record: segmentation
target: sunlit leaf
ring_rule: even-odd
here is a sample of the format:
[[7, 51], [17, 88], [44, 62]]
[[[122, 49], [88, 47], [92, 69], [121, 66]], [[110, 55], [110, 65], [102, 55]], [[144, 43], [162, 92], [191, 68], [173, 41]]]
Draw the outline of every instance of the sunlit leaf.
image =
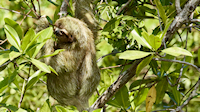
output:
[[4, 26], [5, 29], [4, 30], [6, 34], [6, 36], [10, 44], [12, 45], [20, 51], [21, 51], [21, 47], [20, 49], [21, 46], [19, 37], [17, 33], [11, 26], [7, 25]]
[[60, 49], [56, 50], [54, 53], [47, 55], [45, 55], [39, 58], [38, 59], [38, 60], [49, 57], [59, 54], [61, 52], [65, 51], [65, 49]]
[[104, 26], [103, 31], [108, 32], [114, 29], [119, 25], [120, 21], [120, 19], [114, 18], [111, 20]]
[[169, 47], [171, 48], [167, 48], [163, 50], [162, 51], [162, 52], [173, 56], [181, 56], [179, 55], [191, 56], [192, 58], [192, 54], [188, 51], [179, 47]]
[[12, 60], [20, 56], [21, 55], [23, 54], [19, 52], [11, 51], [13, 52], [9, 53], [9, 57], [11, 61]]
[[59, 74], [50, 66], [49, 65], [49, 69], [54, 73], [57, 75]]
[[133, 60], [142, 58], [147, 56], [153, 53], [149, 52], [146, 52], [134, 50], [128, 50], [122, 53], [119, 53], [119, 57], [120, 59], [124, 59]]
[[142, 37], [134, 30], [133, 31], [132, 29], [131, 34], [136, 41], [140, 44], [150, 49], [152, 48], [146, 40]]
[[20, 108], [15, 112], [27, 112], [27, 110]]
[[40, 112], [52, 112], [51, 109], [51, 105], [49, 101], [49, 99], [47, 99], [46, 102], [45, 101], [41, 109], [40, 108]]
[[31, 41], [35, 35], [35, 32], [31, 27], [23, 38], [22, 41], [22, 45], [21, 45], [23, 52], [26, 48], [27, 50], [27, 46]]
[[68, 112], [64, 107], [57, 105], [59, 106], [55, 106], [57, 112]]
[[149, 91], [146, 98], [146, 112], [151, 112], [152, 107], [156, 100], [156, 90], [155, 86], [152, 86]]
[[22, 39], [23, 35], [24, 35], [23, 30], [19, 24], [12, 20], [8, 18], [5, 18], [4, 20], [6, 24], [12, 27], [17, 33], [20, 39]]
[[[36, 47], [36, 50], [32, 51], [34, 54], [31, 54], [34, 56], [30, 56], [34, 58], [45, 43], [44, 41], [51, 37], [53, 33], [53, 31], [52, 27], [48, 27], [50, 28], [47, 28], [43, 30], [36, 34], [29, 44], [27, 46], [25, 50], [25, 52], [30, 50], [31, 49], [33, 48], [31, 47]], [[42, 45], [37, 46], [37, 47], [33, 45], [41, 44], [39, 43], [42, 43]]]
[[40, 50], [44, 45], [47, 40], [50, 39], [53, 33], [53, 29], [54, 28], [51, 27], [47, 28], [36, 34], [36, 38], [38, 35], [37, 42], [37, 43], [41, 43], [36, 47], [36, 49], [32, 57], [34, 58], [38, 53]]
[[35, 59], [31, 58], [31, 62], [39, 69], [42, 71], [47, 72], [45, 73], [50, 73], [51, 71], [49, 68], [46, 64]]
[[151, 43], [149, 44], [153, 47], [151, 48], [154, 48], [155, 52], [158, 48], [160, 48], [162, 41], [160, 37], [158, 36], [150, 35], [151, 42], [150, 40]]
[[28, 83], [27, 81], [26, 89], [28, 89], [32, 87], [36, 82], [37, 84], [37, 82], [41, 76], [45, 75], [45, 72], [42, 72], [41, 74], [41, 70], [36, 71], [33, 75], [31, 75], [28, 79]]
[[10, 59], [9, 57], [9, 53], [2, 53], [4, 54], [0, 54], [0, 66], [6, 62]]
[[144, 38], [148, 43], [151, 47], [152, 48], [154, 49], [152, 50], [157, 50], [161, 45], [161, 40], [159, 36], [149, 35], [148, 34], [145, 30], [144, 32], [143, 30], [142, 35]]

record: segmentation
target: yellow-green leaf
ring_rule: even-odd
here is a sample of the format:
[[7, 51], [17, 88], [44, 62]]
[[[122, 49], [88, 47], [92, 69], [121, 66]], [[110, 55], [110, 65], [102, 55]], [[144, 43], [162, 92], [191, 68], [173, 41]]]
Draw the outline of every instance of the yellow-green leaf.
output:
[[47, 73], [51, 73], [51, 70], [50, 69], [45, 63], [41, 62], [38, 60], [31, 58], [31, 62], [39, 69], [42, 71], [46, 72]]
[[188, 51], [185, 49], [178, 47], [172, 47], [168, 48], [167, 48], [163, 50], [162, 51], [162, 52], [173, 56], [181, 56], [179, 55], [191, 56], [192, 58], [192, 54]]
[[119, 53], [119, 57], [120, 59], [124, 59], [133, 60], [142, 58], [147, 56], [153, 53], [151, 52], [146, 52], [134, 50], [128, 50], [122, 53]]
[[160, 1], [161, 0], [154, 0], [154, 1], [159, 12], [161, 18], [164, 24], [166, 24], [167, 18], [166, 13], [165, 15], [165, 10], [162, 5]]

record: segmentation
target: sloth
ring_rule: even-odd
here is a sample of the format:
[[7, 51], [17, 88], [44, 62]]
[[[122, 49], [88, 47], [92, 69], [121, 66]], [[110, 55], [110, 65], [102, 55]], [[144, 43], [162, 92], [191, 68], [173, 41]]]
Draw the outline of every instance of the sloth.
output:
[[59, 19], [55, 22], [54, 29], [54, 33], [56, 36], [56, 41], [49, 39], [46, 43], [41, 52], [46, 55], [51, 54], [58, 49], [64, 49], [66, 50], [54, 56], [46, 58], [43, 61], [48, 65], [50, 65], [59, 74], [57, 75], [53, 73], [47, 74], [47, 87], [49, 94], [61, 104], [64, 105], [71, 105], [76, 106], [79, 111], [82, 111], [88, 108], [88, 100], [93, 93], [96, 89], [100, 80], [100, 73], [98, 67], [96, 63], [96, 51], [94, 41], [94, 37], [92, 32], [84, 22], [78, 19], [71, 17], [64, 17]]

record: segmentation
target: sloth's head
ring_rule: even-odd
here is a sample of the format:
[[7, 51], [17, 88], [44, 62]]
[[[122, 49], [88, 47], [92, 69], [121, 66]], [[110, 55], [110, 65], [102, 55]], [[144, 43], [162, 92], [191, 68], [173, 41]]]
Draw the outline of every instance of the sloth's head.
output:
[[89, 42], [87, 41], [93, 41], [93, 35], [91, 31], [87, 26], [85, 23], [78, 19], [70, 17], [66, 17], [59, 19], [55, 22], [54, 33], [55, 34], [58, 41], [58, 44], [66, 44], [64, 45], [79, 44], [80, 46], [80, 47], [85, 45]]

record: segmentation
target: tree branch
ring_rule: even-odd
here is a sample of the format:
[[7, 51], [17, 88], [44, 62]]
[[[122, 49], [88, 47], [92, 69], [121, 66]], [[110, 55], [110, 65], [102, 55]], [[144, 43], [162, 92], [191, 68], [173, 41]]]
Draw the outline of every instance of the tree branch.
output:
[[121, 75], [118, 78], [104, 93], [100, 96], [90, 108], [90, 110], [94, 110], [100, 108], [102, 108], [112, 97], [112, 95], [113, 97], [115, 93], [122, 87], [135, 75], [137, 67], [139, 64], [143, 59], [138, 59], [140, 60], [137, 60], [133, 63], [131, 67]]
[[168, 30], [164, 38], [163, 37], [163, 42], [165, 38], [165, 40], [170, 40], [168, 39], [172, 38], [173, 34], [185, 23], [190, 21], [190, 20], [189, 18], [192, 13], [200, 3], [200, 0], [189, 0], [185, 5], [184, 7], [179, 14], [175, 17], [174, 21], [173, 21], [168, 29]]
[[180, 1], [181, 0], [175, 0], [175, 5], [177, 13], [178, 14], [181, 12]]

